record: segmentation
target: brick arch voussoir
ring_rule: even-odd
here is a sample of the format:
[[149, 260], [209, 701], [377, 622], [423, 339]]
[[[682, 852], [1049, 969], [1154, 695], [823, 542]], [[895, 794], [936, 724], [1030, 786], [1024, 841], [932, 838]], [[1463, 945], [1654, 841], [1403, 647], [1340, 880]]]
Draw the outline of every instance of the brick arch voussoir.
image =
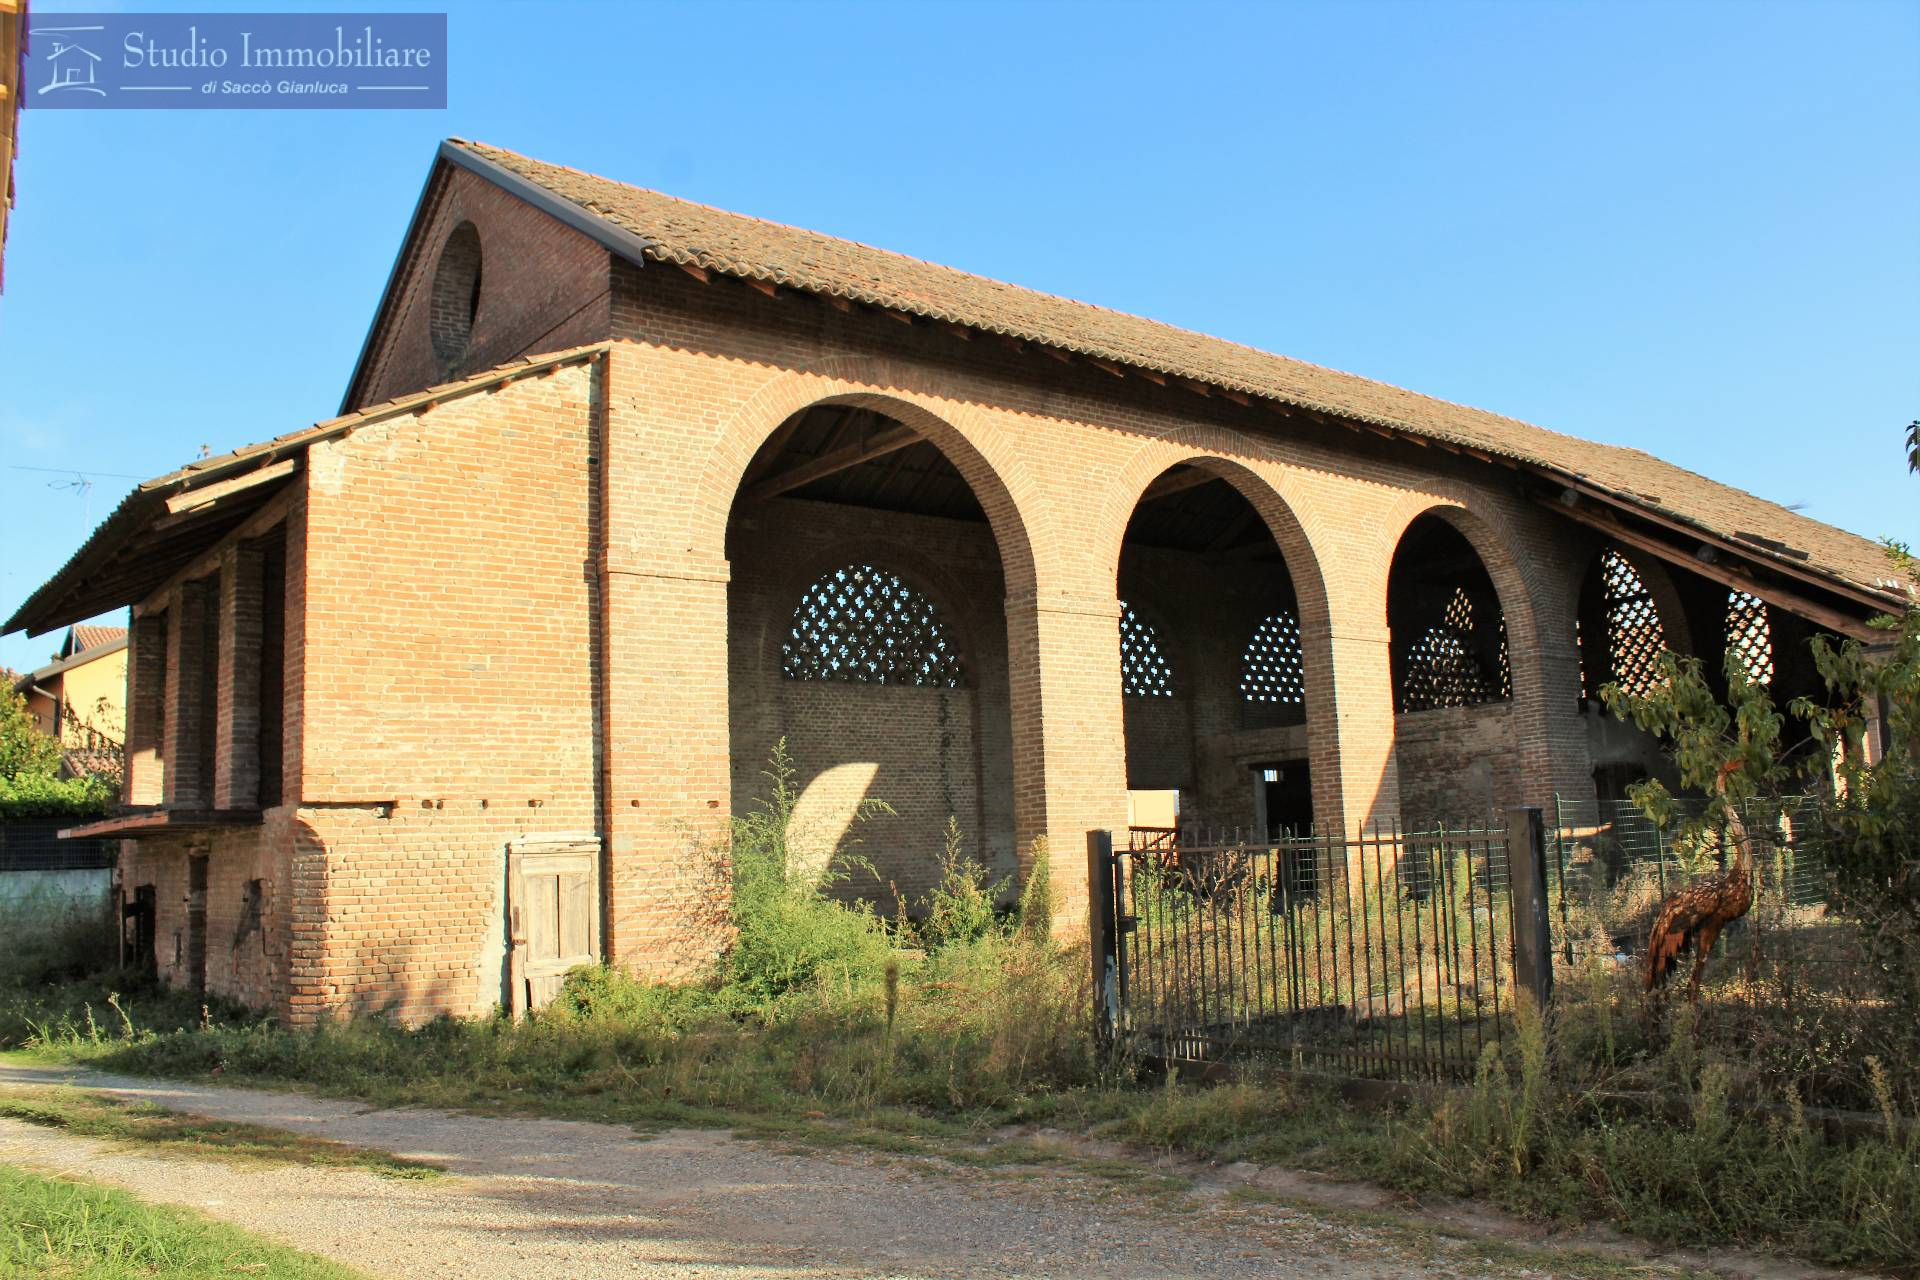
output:
[[1381, 544], [1378, 563], [1383, 567], [1382, 589], [1393, 559], [1413, 522], [1430, 514], [1451, 523], [1470, 543], [1493, 584], [1506, 627], [1516, 700], [1537, 694], [1543, 685], [1540, 663], [1541, 630], [1538, 605], [1543, 585], [1538, 567], [1525, 550], [1525, 543], [1502, 511], [1476, 494], [1432, 491], [1409, 495], [1394, 506], [1381, 521]]
[[1312, 508], [1265, 459], [1249, 455], [1240, 436], [1222, 428], [1194, 425], [1163, 436], [1135, 451], [1108, 488], [1095, 536], [1096, 562], [1116, 585], [1125, 531], [1146, 490], [1162, 475], [1177, 465], [1194, 465], [1228, 482], [1254, 507], [1280, 550], [1293, 584], [1303, 630], [1324, 631], [1329, 619], [1328, 589], [1318, 546], [1302, 513]]
[[774, 431], [794, 414], [816, 405], [849, 404], [885, 414], [929, 439], [962, 475], [985, 511], [999, 549], [1009, 597], [1035, 595], [1039, 571], [1022, 502], [1031, 503], [1036, 489], [1020, 460], [996, 445], [993, 432], [972, 407], [945, 399], [921, 370], [889, 360], [856, 355], [827, 359], [807, 368], [777, 373], [726, 421], [704, 464], [685, 542], [694, 556], [724, 562], [725, 533], [742, 480], [753, 457]]

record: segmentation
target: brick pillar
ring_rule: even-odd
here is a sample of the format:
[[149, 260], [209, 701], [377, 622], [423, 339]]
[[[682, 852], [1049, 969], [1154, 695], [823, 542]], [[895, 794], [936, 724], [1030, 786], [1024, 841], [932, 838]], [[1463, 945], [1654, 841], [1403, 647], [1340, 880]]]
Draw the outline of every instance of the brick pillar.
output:
[[601, 578], [605, 617], [601, 682], [606, 877], [605, 932], [609, 960], [654, 976], [671, 977], [705, 962], [724, 945], [727, 900], [721, 852], [730, 810], [726, 566], [688, 561], [676, 564], [615, 554], [608, 556]]
[[1123, 830], [1126, 825], [1126, 766], [1117, 598], [1110, 594], [1074, 596], [1050, 595], [1043, 604], [1031, 598], [1007, 601], [1012, 720], [1015, 826], [1022, 877], [1028, 872], [1036, 837], [1048, 840], [1057, 933], [1081, 932], [1087, 928], [1088, 894], [1085, 867], [1086, 832], [1095, 829]]
[[167, 612], [163, 610], [137, 616], [131, 622], [127, 669], [125, 771], [124, 799], [130, 805], [158, 805], [165, 795], [165, 712], [168, 684], [169, 645]]
[[164, 803], [173, 808], [209, 808], [213, 798], [212, 758], [217, 690], [218, 586], [215, 577], [182, 584], [170, 608], [169, 649], [166, 686], [165, 754], [169, 764], [165, 774]]
[[265, 556], [258, 542], [245, 542], [229, 548], [223, 556], [218, 605], [218, 659], [215, 776], [213, 780], [213, 804], [216, 809], [256, 808], [259, 797], [260, 667], [263, 618], [262, 574]]
[[1388, 629], [1382, 623], [1334, 622], [1322, 636], [1302, 636], [1306, 653], [1325, 653], [1330, 670], [1312, 687], [1318, 704], [1309, 721], [1316, 821], [1324, 831], [1336, 831], [1351, 837], [1362, 824], [1398, 818], [1400, 806], [1396, 753], [1396, 732]]
[[[1538, 536], [1533, 545], [1538, 568], [1527, 589], [1535, 623], [1535, 642], [1529, 649], [1512, 642], [1514, 730], [1521, 764], [1524, 803], [1541, 808], [1552, 823], [1556, 796], [1588, 812], [1596, 799], [1585, 722], [1581, 709], [1580, 655], [1573, 636], [1581, 577], [1585, 569], [1584, 545], [1571, 541], [1561, 546]], [[1517, 640], [1509, 618], [1509, 641]]]

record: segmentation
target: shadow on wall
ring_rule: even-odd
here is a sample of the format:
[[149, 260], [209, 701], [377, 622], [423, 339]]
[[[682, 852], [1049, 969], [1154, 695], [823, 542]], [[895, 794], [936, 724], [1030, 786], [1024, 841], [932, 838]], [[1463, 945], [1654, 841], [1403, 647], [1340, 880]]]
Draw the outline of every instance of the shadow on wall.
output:
[[854, 761], [833, 765], [808, 782], [796, 802], [788, 830], [789, 849], [793, 857], [792, 870], [815, 878], [826, 874], [836, 853], [855, 850], [860, 839], [861, 815], [871, 800], [885, 798], [873, 796], [873, 785], [881, 769], [878, 761]]
[[[416, 1026], [443, 1014], [486, 1013], [479, 1005], [473, 954], [437, 945], [433, 922], [419, 918], [423, 902], [401, 900], [367, 885], [361, 893], [367, 901], [351, 904], [342, 899], [341, 872], [360, 860], [337, 842], [331, 849], [307, 821], [295, 821], [293, 884], [325, 878], [326, 921], [316, 927], [319, 936], [303, 935], [301, 923], [292, 921], [291, 951], [296, 965], [304, 959], [308, 972], [291, 976], [292, 999], [317, 995], [320, 1018], [377, 1015], [407, 1026]], [[383, 899], [375, 910], [366, 909], [376, 893]], [[370, 831], [369, 846], [379, 843]]]

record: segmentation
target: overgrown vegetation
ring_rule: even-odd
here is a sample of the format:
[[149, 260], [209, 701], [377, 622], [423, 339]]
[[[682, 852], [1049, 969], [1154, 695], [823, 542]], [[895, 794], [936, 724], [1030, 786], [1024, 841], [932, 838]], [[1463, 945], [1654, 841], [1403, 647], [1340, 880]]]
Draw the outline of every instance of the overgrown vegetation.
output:
[[0, 1165], [0, 1275], [59, 1277], [75, 1280], [133, 1280], [161, 1276], [182, 1280], [243, 1275], [272, 1280], [355, 1280], [359, 1273], [183, 1210], [147, 1204], [122, 1191]]
[[[1909, 582], [1914, 602], [1899, 616], [1875, 620], [1885, 638], [1873, 645], [1815, 637], [1810, 649], [1826, 690], [1821, 698], [1798, 697], [1784, 710], [1775, 706], [1767, 686], [1751, 682], [1732, 653], [1725, 663], [1726, 700], [1717, 698], [1698, 659], [1665, 653], [1651, 690], [1629, 697], [1614, 685], [1602, 691], [1610, 710], [1666, 741], [1682, 784], [1705, 796], [1705, 803], [1676, 824], [1676, 798], [1657, 780], [1635, 785], [1630, 795], [1657, 825], [1674, 824], [1676, 842], [1707, 848], [1720, 844], [1731, 811], [1737, 808], [1764, 844], [1790, 807], [1802, 845], [1819, 851], [1832, 907], [1864, 944], [1863, 961], [1870, 987], [1855, 1003], [1874, 1003], [1878, 1043], [1869, 1047], [1888, 1062], [1920, 1062], [1920, 568], [1903, 545], [1889, 547], [1898, 580]], [[1910, 1079], [1902, 1079], [1902, 1103], [1920, 1107], [1920, 1094]]]
[[[1132, 1059], [1096, 1053], [1090, 1031], [1087, 955], [1078, 940], [1053, 940], [1049, 855], [1036, 848], [1017, 909], [995, 909], [1006, 889], [967, 850], [965, 832], [951, 827], [940, 882], [915, 918], [886, 919], [831, 892], [858, 864], [854, 846], [825, 843], [795, 829], [795, 775], [783, 749], [770, 766], [767, 801], [735, 825], [723, 867], [735, 887], [731, 947], [704, 982], [648, 987], [606, 968], [575, 971], [554, 1004], [527, 1019], [442, 1019], [411, 1029], [374, 1016], [297, 1032], [234, 1011], [131, 985], [126, 974], [48, 982], [20, 972], [0, 981], [0, 1047], [159, 1075], [292, 1084], [377, 1102], [510, 1110], [655, 1126], [710, 1123], [787, 1142], [943, 1152], [970, 1163], [1036, 1160], [1034, 1142], [1003, 1143], [1004, 1126], [1049, 1127], [1207, 1159], [1268, 1161], [1378, 1181], [1417, 1194], [1469, 1194], [1548, 1221], [1607, 1219], [1649, 1238], [1698, 1246], [1737, 1242], [1849, 1265], [1911, 1270], [1920, 1250], [1920, 1137], [1897, 1115], [1898, 1062], [1870, 1067], [1884, 1112], [1878, 1131], [1831, 1139], [1785, 1095], [1773, 1115], [1748, 1115], [1729, 1092], [1729, 1062], [1693, 1039], [1680, 1018], [1670, 1039], [1646, 1029], [1624, 974], [1594, 971], [1606, 998], [1550, 1026], [1532, 1016], [1483, 1056], [1474, 1086], [1400, 1109], [1341, 1103], [1327, 1087], [1247, 1081], [1212, 1088], [1139, 1077]], [[1673, 1116], [1619, 1098], [1605, 1048], [1629, 1045], [1679, 1108]]]
[[63, 818], [83, 819], [103, 815], [115, 798], [114, 788], [104, 777], [92, 774], [71, 778], [59, 777], [63, 753], [57, 740], [37, 728], [24, 698], [10, 690], [0, 691], [0, 819]]

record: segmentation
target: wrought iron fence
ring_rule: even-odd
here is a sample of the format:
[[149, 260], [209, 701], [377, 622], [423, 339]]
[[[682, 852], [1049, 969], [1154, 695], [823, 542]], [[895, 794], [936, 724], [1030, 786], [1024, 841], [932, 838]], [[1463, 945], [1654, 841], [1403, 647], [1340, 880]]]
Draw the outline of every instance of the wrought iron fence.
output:
[[1504, 826], [1435, 824], [1422, 830], [1381, 823], [1349, 837], [1310, 834], [1254, 843], [1232, 835], [1135, 829], [1123, 850], [1096, 839], [1093, 868], [1106, 924], [1109, 1010], [1114, 1032], [1149, 1053], [1172, 1059], [1258, 1057], [1301, 1068], [1407, 1081], [1470, 1076], [1486, 1044], [1502, 1036], [1514, 1014], [1513, 897]]
[[[1139, 1051], [1171, 1060], [1228, 1059], [1381, 1080], [1456, 1080], [1471, 1076], [1488, 1045], [1510, 1035], [1520, 998], [1549, 1007], [1561, 1052], [1588, 1055], [1621, 1087], [1659, 1084], [1642, 1069], [1660, 1051], [1666, 992], [1645, 996], [1647, 936], [1663, 902], [1698, 878], [1721, 870], [1727, 854], [1719, 836], [1679, 837], [1680, 823], [1658, 828], [1629, 803], [1510, 811], [1508, 823], [1379, 825], [1349, 837], [1312, 834], [1267, 841], [1162, 828], [1090, 833], [1096, 978], [1105, 1030]], [[1906, 1062], [1919, 1044], [1867, 953], [1859, 922], [1829, 907], [1825, 865], [1803, 811], [1791, 806], [1778, 822], [1749, 815], [1757, 890], [1752, 907], [1725, 927], [1707, 960], [1700, 1007], [1684, 1016], [1692, 1035], [1740, 1068], [1743, 1089], [1853, 1108], [1873, 1103], [1864, 1061]], [[1671, 983], [1684, 990], [1693, 957], [1684, 955]]]

